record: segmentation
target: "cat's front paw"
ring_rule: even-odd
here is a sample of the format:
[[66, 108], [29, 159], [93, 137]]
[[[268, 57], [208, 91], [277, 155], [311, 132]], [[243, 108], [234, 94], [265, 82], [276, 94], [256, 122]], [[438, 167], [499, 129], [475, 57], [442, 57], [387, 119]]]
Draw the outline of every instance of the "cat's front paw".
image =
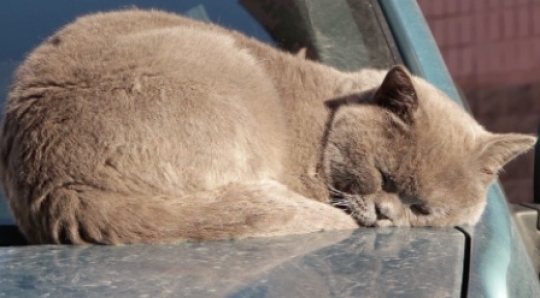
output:
[[378, 227], [385, 227], [396, 226], [396, 212], [393, 205], [387, 202], [377, 202], [373, 204], [376, 216], [376, 220], [373, 226]]
[[367, 227], [373, 226], [377, 220], [377, 212], [376, 214], [373, 201], [367, 199], [360, 196], [354, 195], [345, 194], [341, 193], [342, 197], [338, 198], [334, 198], [331, 204], [335, 207], [342, 209], [354, 219], [360, 226]]
[[376, 227], [390, 227], [395, 226], [394, 222], [392, 220], [386, 219], [382, 219], [375, 221], [375, 222], [373, 226]]
[[340, 197], [334, 199], [331, 203], [333, 206], [344, 210], [361, 226], [366, 227], [378, 227], [401, 226], [410, 226], [407, 220], [401, 214], [400, 205], [398, 205], [392, 200], [384, 200], [380, 193], [368, 195], [355, 195], [340, 193]]
[[394, 211], [391, 205], [385, 203], [381, 203], [377, 202], [370, 196], [358, 196], [350, 203], [351, 209], [351, 214], [356, 221], [362, 226], [369, 227], [380, 227], [395, 226], [394, 220], [395, 216]]
[[374, 202], [368, 198], [363, 198], [362, 203], [366, 208], [361, 212], [355, 218], [361, 225], [371, 227], [379, 227], [402, 226], [407, 226], [407, 224], [401, 220], [402, 219], [398, 216], [399, 212], [390, 202]]

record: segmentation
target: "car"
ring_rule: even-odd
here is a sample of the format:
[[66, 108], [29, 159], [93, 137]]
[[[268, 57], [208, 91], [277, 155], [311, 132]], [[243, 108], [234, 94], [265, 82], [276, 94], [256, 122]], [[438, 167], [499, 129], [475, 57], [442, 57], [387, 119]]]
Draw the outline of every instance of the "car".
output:
[[[325, 232], [269, 238], [155, 245], [95, 246], [27, 245], [18, 230], [3, 197], [0, 202], [0, 297], [540, 297], [540, 283], [525, 242], [517, 224], [523, 222], [522, 209], [512, 213], [507, 205], [504, 193], [499, 183], [494, 183], [489, 190], [487, 207], [477, 225], [440, 228], [360, 228], [354, 231]], [[416, 1], [412, 0], [269, 0], [265, 1], [249, 0], [183, 0], [120, 0], [116, 1], [96, 0], [62, 1], [19, 0], [1, 2], [0, 7], [0, 97], [6, 98], [13, 71], [28, 52], [61, 26], [86, 13], [131, 7], [152, 8], [174, 12], [234, 29], [272, 45], [347, 71], [365, 67], [386, 68], [396, 64], [405, 64], [413, 74], [423, 77], [438, 87], [461, 105], [466, 104], [448, 71]]]

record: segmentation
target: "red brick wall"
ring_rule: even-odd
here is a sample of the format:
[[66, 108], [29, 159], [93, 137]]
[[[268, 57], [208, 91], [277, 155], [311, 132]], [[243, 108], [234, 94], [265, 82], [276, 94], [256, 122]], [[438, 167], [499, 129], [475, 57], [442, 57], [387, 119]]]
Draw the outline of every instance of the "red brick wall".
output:
[[[512, 132], [535, 133], [540, 117], [540, 0], [418, 0], [445, 59], [451, 73], [466, 95], [475, 116], [487, 129], [499, 132]], [[531, 152], [508, 165], [500, 178], [510, 201], [515, 202], [532, 201], [532, 181], [534, 156]]]

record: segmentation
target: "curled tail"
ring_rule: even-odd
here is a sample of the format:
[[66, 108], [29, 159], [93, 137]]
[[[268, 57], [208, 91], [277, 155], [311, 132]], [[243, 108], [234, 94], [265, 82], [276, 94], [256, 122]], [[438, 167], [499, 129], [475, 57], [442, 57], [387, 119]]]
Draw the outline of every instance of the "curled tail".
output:
[[353, 229], [358, 226], [351, 218], [339, 210], [323, 203], [308, 199], [273, 181], [262, 181], [250, 183], [233, 183], [215, 190], [195, 193], [180, 197], [132, 195], [108, 192], [80, 185], [70, 185], [53, 190], [37, 204], [30, 208], [30, 214], [19, 214], [15, 211], [16, 217], [28, 219], [19, 221], [22, 232], [31, 243], [98, 244], [159, 243], [192, 240], [238, 239], [249, 237], [262, 237], [313, 232], [324, 230]]

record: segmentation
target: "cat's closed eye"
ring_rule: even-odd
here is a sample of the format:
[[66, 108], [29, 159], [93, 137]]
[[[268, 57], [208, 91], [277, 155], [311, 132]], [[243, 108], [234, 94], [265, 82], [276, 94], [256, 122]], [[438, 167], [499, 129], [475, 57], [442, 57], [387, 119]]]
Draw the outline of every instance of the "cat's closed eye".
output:
[[397, 187], [394, 180], [393, 181], [392, 177], [383, 171], [379, 169], [379, 172], [381, 176], [381, 187], [385, 192], [390, 193], [397, 193]]
[[412, 204], [410, 207], [411, 211], [417, 215], [429, 215], [430, 213], [429, 209], [424, 205], [420, 204]]

